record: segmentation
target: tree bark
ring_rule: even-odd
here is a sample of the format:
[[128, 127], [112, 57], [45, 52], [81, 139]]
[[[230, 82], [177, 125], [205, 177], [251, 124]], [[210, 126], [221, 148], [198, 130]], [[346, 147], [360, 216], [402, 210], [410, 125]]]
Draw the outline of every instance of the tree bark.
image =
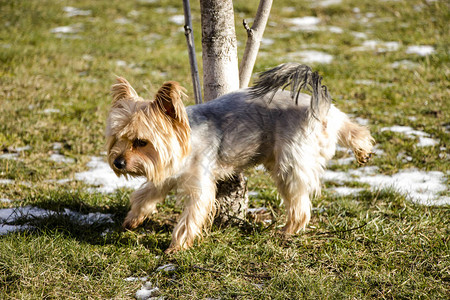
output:
[[[202, 36], [203, 76], [204, 97], [205, 101], [209, 101], [232, 91], [239, 89], [239, 73], [237, 53], [237, 43], [235, 31], [233, 5], [232, 0], [200, 0]], [[231, 221], [236, 218], [244, 218], [247, 211], [248, 205], [247, 186], [243, 174], [238, 174], [228, 180], [218, 182], [216, 198], [218, 205], [216, 218], [216, 222], [223, 224]]]
[[200, 0], [202, 32], [203, 75], [204, 97], [205, 101], [209, 101], [239, 88], [239, 76], [237, 52], [237, 43], [235, 31], [233, 5], [231, 0]]
[[267, 22], [270, 12], [273, 0], [260, 0], [257, 12], [255, 17], [254, 22], [251, 28], [249, 28], [245, 20], [242, 21], [247, 32], [248, 37], [244, 53], [239, 72], [239, 76], [240, 88], [244, 88], [248, 86], [259, 49], [262, 38]]

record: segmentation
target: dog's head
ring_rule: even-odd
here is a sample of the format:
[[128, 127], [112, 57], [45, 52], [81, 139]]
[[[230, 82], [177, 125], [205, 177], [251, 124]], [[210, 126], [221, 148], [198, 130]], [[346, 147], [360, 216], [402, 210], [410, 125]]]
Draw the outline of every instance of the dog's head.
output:
[[120, 76], [112, 87], [112, 107], [108, 117], [106, 131], [108, 158], [108, 163], [117, 175], [132, 176], [145, 176], [150, 181], [157, 184], [172, 175], [178, 165], [190, 150], [190, 128], [185, 108], [182, 102], [182, 97], [185, 96], [184, 89], [176, 82], [166, 82], [158, 91], [153, 101], [147, 101], [141, 98], [127, 81]]

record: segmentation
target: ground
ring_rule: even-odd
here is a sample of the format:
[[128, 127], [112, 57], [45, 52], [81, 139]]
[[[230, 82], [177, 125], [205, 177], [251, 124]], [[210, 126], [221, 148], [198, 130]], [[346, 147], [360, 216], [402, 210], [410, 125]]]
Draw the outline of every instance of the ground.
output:
[[[329, 0], [315, 1], [283, 0], [275, 1], [255, 68], [259, 72], [283, 62], [292, 61], [309, 64], [322, 75], [337, 106], [371, 130], [377, 142], [374, 160], [367, 166], [359, 168], [347, 150], [340, 148], [324, 176], [323, 194], [313, 200], [312, 220], [305, 232], [286, 239], [279, 234], [284, 218], [281, 201], [272, 183], [261, 167], [248, 171], [250, 204], [254, 213], [237, 225], [225, 227], [214, 226], [193, 249], [168, 256], [163, 253], [170, 243], [170, 235], [181, 207], [172, 194], [159, 209], [159, 213], [134, 232], [121, 232], [121, 223], [127, 211], [129, 194], [141, 181], [129, 182], [116, 178], [105, 163], [104, 127], [110, 101], [109, 90], [116, 75], [125, 76], [142, 95], [150, 97], [165, 80], [176, 80], [186, 87], [193, 103], [188, 57], [184, 33], [181, 1], [148, 0], [126, 1], [111, 0], [85, 1], [0, 0], [0, 252], [0, 299], [82, 298], [121, 298], [211, 299], [390, 298], [447, 298], [450, 291], [449, 226], [450, 213], [449, 170], [450, 95], [449, 90], [449, 5], [447, 1], [415, 0]], [[243, 18], [252, 21], [258, 1], [234, 1], [240, 58], [245, 44], [245, 31], [241, 24]], [[200, 14], [198, 3], [192, 2], [192, 9], [198, 61], [201, 61]]]

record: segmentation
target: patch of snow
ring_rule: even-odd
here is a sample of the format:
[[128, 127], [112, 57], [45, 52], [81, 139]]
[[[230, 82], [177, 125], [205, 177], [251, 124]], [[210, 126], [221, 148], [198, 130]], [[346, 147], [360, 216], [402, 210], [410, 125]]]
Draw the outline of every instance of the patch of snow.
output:
[[415, 45], [411, 46], [408, 46], [406, 50], [406, 53], [409, 54], [416, 54], [422, 56], [426, 56], [435, 53], [435, 51], [434, 47], [427, 45]]
[[439, 140], [437, 140], [430, 138], [430, 134], [427, 133], [422, 131], [412, 129], [412, 128], [408, 126], [403, 126], [395, 125], [391, 127], [385, 127], [381, 128], [380, 132], [389, 131], [405, 134], [408, 138], [413, 138], [418, 137], [419, 139], [417, 146], [420, 147], [434, 146], [438, 144], [439, 144]]
[[117, 24], [125, 25], [127, 24], [131, 24], [132, 22], [132, 21], [126, 18], [122, 17], [123, 18], [118, 18], [113, 21]]
[[128, 65], [125, 61], [121, 60], [116, 60], [116, 66], [121, 67], [128, 67]]
[[381, 83], [377, 81], [365, 79], [360, 79], [362, 80], [355, 80], [356, 85], [357, 84], [364, 85], [370, 85], [386, 87], [391, 87], [395, 85], [392, 83]]
[[248, 194], [248, 196], [256, 197], [259, 196], [259, 192], [255, 191], [249, 191]]
[[146, 281], [148, 280], [148, 276], [144, 276], [146, 277], [128, 277], [123, 280], [130, 282], [139, 281]]
[[63, 8], [64, 12], [66, 12], [66, 16], [68, 17], [81, 16], [86, 16], [91, 15], [91, 10], [83, 10], [73, 7], [68, 6]]
[[399, 42], [392, 41], [386, 42], [374, 40], [367, 40], [363, 42], [361, 46], [352, 48], [352, 51], [376, 51], [380, 53], [397, 51], [400, 47], [400, 46]]
[[306, 50], [302, 51], [289, 53], [286, 57], [286, 59], [291, 60], [298, 60], [302, 62], [307, 64], [310, 63], [318, 63], [327, 64], [332, 62], [333, 58], [333, 56], [327, 53], [319, 51], [311, 50]]
[[184, 15], [175, 15], [170, 17], [169, 16], [169, 21], [178, 25], [184, 25], [185, 23]]
[[359, 117], [354, 118], [354, 120], [359, 124], [365, 126], [369, 125], [369, 121], [370, 120], [366, 119]]
[[4, 154], [0, 154], [0, 159], [14, 160], [18, 160], [17, 159], [19, 155], [18, 153], [2, 153]]
[[156, 298], [154, 297], [160, 294], [159, 289], [158, 287], [152, 288], [148, 288], [144, 285], [141, 289], [137, 291], [135, 295], [136, 299], [141, 300], [147, 299], [151, 299]]
[[44, 114], [60, 113], [61, 111], [59, 109], [49, 108], [42, 111]]
[[6, 185], [7, 184], [13, 184], [14, 182], [14, 180], [8, 179], [0, 179], [0, 184]]
[[248, 208], [247, 212], [251, 214], [260, 214], [265, 213], [267, 212], [267, 208], [263, 207], [259, 207], [257, 208]]
[[135, 189], [139, 188], [142, 184], [146, 182], [146, 178], [131, 178], [127, 180], [123, 177], [117, 177], [116, 175], [107, 163], [100, 157], [92, 157], [90, 162], [87, 165], [90, 171], [81, 172], [75, 174], [75, 179], [84, 182], [88, 184], [97, 186], [96, 190], [103, 193], [113, 193], [116, 189], [126, 187]]
[[359, 80], [355, 80], [356, 85], [357, 84], [364, 85], [377, 85], [377, 82], [373, 80], [361, 79]]
[[291, 13], [296, 12], [296, 8], [294, 7], [283, 7], [282, 10], [282, 12], [287, 13]]
[[291, 18], [284, 20], [287, 22], [293, 25], [295, 25], [289, 29], [292, 31], [315, 31], [319, 30], [318, 26], [316, 26], [320, 23], [320, 19], [317, 17], [310, 16], [306, 16], [304, 17]]
[[355, 159], [352, 155], [351, 157], [342, 158], [335, 160], [331, 160], [327, 163], [331, 166], [336, 165], [348, 165], [353, 163], [354, 161], [355, 163]]
[[312, 3], [313, 7], [327, 7], [333, 5], [337, 5], [342, 3], [342, 0], [314, 0]]
[[32, 147], [28, 145], [21, 147], [14, 148], [16, 149], [13, 149], [17, 152], [22, 152], [27, 151], [32, 149]]
[[266, 167], [265, 169], [264, 165], [261, 164], [255, 167], [255, 170], [262, 171], [266, 171]]
[[178, 12], [178, 9], [176, 7], [170, 6], [166, 6], [168, 7], [159, 7], [155, 9], [155, 12], [162, 14], [173, 14]]
[[363, 191], [365, 189], [361, 188], [357, 188], [343, 187], [337, 187], [330, 189], [330, 190], [338, 194], [343, 196], [356, 195]]
[[401, 61], [396, 61], [391, 64], [391, 68], [398, 69], [398, 68], [411, 69], [415, 68], [419, 66], [421, 66], [417, 63], [413, 62], [409, 60], [399, 60]]
[[416, 145], [419, 147], [427, 147], [434, 146], [439, 144], [439, 140], [431, 139], [433, 138], [423, 137], [419, 137], [419, 141]]
[[71, 34], [80, 33], [78, 32], [82, 31], [83, 25], [81, 24], [73, 24], [75, 25], [63, 26], [57, 27], [50, 30], [51, 33], [60, 34]]
[[344, 32], [345, 31], [341, 28], [336, 26], [330, 26], [326, 27], [327, 30], [333, 33], [335, 33], [340, 34]]
[[392, 188], [409, 197], [413, 202], [424, 205], [443, 205], [450, 204], [450, 197], [446, 196], [439, 196], [439, 194], [448, 190], [445, 180], [445, 174], [438, 171], [431, 171], [427, 172], [414, 169], [402, 170], [395, 174], [391, 175], [375, 174], [377, 167], [363, 167], [357, 170], [350, 170], [347, 172], [327, 170], [323, 177], [324, 180], [342, 183], [354, 181], [361, 183], [365, 183], [370, 185], [372, 189], [388, 188]]
[[139, 17], [141, 14], [142, 13], [136, 10], [131, 10], [128, 14], [129, 16], [134, 17]]
[[366, 33], [360, 32], [351, 32], [352, 35], [356, 38], [363, 39], [367, 39], [368, 37]]
[[261, 40], [261, 44], [265, 46], [269, 46], [274, 44], [276, 42], [272, 39], [268, 38], [262, 38]]
[[114, 223], [111, 214], [106, 214], [97, 212], [95, 213], [84, 214], [65, 208], [64, 212], [60, 213], [50, 210], [29, 206], [22, 207], [1, 209], [0, 210], [0, 235], [19, 230], [29, 229], [33, 227], [26, 225], [12, 225], [6, 223], [13, 223], [19, 219], [24, 218], [30, 219], [43, 218], [59, 214], [62, 214], [68, 217], [76, 223], [84, 225], [91, 225], [98, 222], [109, 223]]
[[50, 160], [51, 160], [58, 163], [63, 163], [70, 164], [68, 163], [73, 163], [76, 161], [72, 158], [70, 158], [60, 154], [56, 153], [52, 154], [51, 153]]
[[163, 271], [168, 272], [175, 271], [177, 268], [177, 266], [173, 264], [165, 264], [167, 265], [160, 266], [155, 270], [158, 271]]
[[63, 146], [62, 143], [56, 142], [52, 144], [52, 149], [56, 151], [57, 151], [61, 150]]

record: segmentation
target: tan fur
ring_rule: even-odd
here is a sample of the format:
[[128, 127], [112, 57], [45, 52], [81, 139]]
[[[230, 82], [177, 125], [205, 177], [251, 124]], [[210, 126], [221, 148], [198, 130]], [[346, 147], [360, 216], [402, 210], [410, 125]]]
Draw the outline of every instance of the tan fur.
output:
[[369, 131], [366, 127], [359, 125], [347, 119], [342, 126], [339, 131], [339, 143], [346, 147], [352, 149], [359, 164], [363, 165], [368, 162], [372, 155], [372, 149], [375, 142]]

